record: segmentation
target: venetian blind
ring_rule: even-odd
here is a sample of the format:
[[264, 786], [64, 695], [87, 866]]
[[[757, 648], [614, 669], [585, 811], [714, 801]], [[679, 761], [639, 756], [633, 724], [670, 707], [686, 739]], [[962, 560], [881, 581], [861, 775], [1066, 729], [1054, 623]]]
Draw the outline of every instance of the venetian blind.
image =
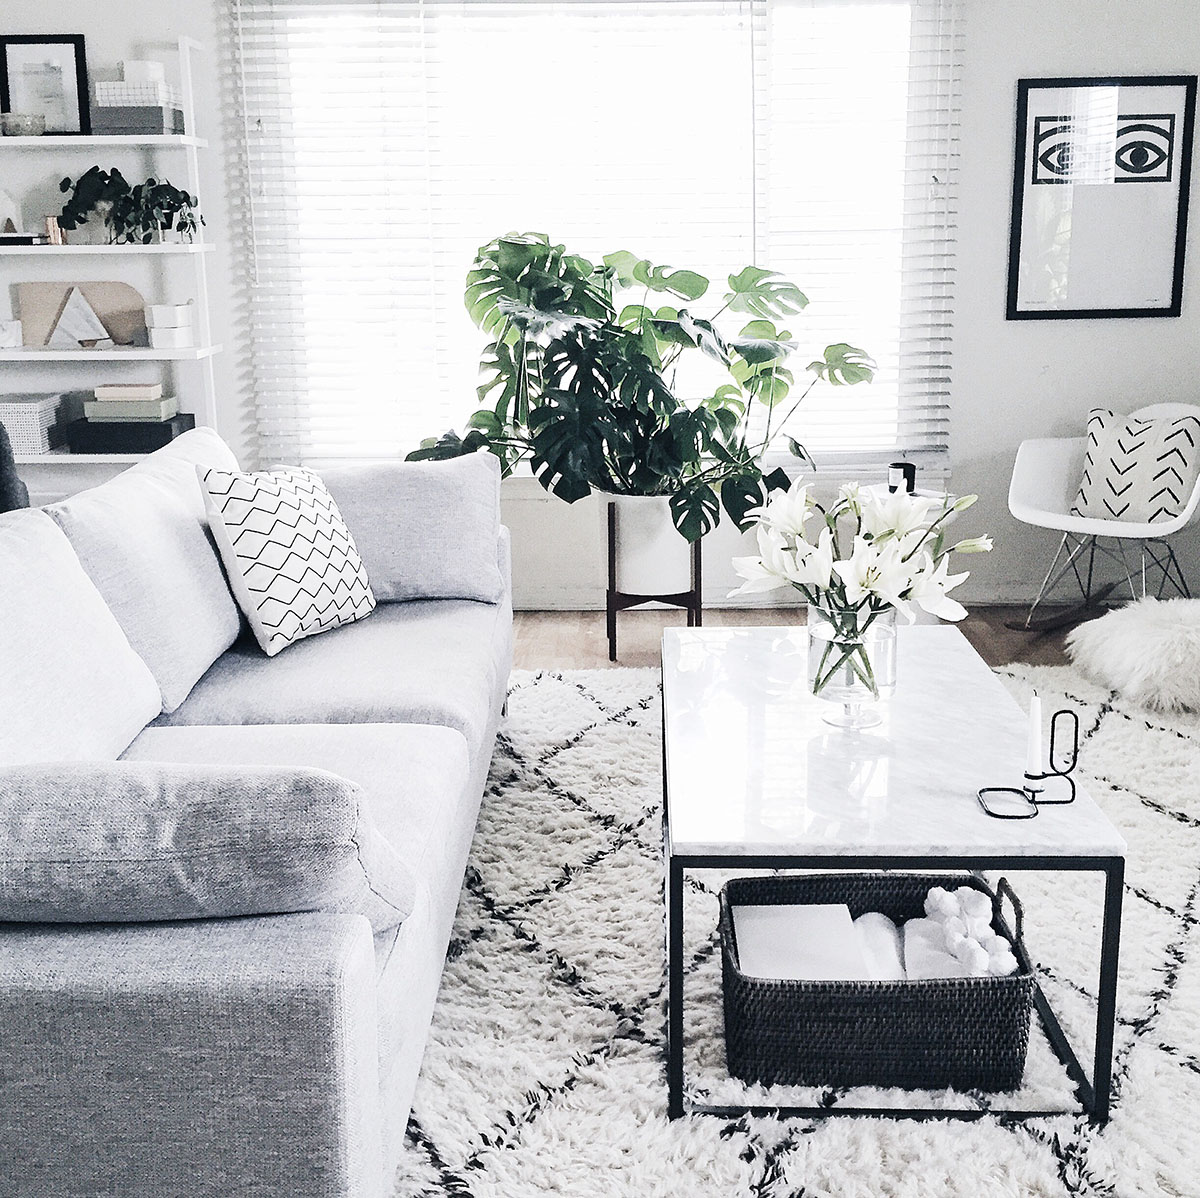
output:
[[478, 246], [509, 230], [542, 231], [588, 257], [619, 249], [709, 275], [717, 301], [726, 275], [750, 263], [773, 267], [802, 287], [812, 304], [788, 325], [802, 345], [794, 363], [800, 367], [831, 341], [847, 340], [869, 350], [881, 366], [875, 384], [853, 388], [816, 387], [798, 412], [793, 431], [823, 462], [943, 453], [946, 447], [953, 258], [959, 32], [955, 0], [324, 0], [232, 0], [232, 98], [244, 138], [233, 160], [240, 184], [256, 412], [263, 459], [301, 461], [393, 454], [463, 422], [472, 409], [482, 337], [462, 305], [463, 279]]

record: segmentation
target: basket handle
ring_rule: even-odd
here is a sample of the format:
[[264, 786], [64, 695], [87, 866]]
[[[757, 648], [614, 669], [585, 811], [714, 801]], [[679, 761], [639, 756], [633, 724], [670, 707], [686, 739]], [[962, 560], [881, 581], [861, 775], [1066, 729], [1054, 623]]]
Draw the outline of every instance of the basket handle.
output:
[[1001, 877], [996, 885], [993, 901], [993, 920], [998, 923], [1001, 917], [1003, 899], [1007, 897], [1013, 909], [1014, 915], [1013, 931], [1014, 943], [1024, 952], [1023, 934], [1024, 916], [1023, 906], [1015, 893], [1006, 877]]

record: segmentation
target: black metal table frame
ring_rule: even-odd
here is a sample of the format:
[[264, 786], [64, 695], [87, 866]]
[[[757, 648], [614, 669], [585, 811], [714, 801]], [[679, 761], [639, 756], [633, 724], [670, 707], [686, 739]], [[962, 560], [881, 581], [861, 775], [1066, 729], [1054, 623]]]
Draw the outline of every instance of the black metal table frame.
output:
[[1102, 1125], [1109, 1117], [1121, 916], [1125, 860], [1119, 856], [1017, 856], [993, 853], [964, 856], [899, 856], [866, 852], [820, 855], [788, 853], [728, 854], [673, 854], [671, 847], [665, 760], [663, 822], [666, 914], [668, 1116], [673, 1120], [692, 1113], [732, 1118], [745, 1114], [790, 1118], [857, 1117], [976, 1119], [991, 1115], [1010, 1121], [1076, 1112], [1036, 1110], [756, 1106], [716, 1106], [685, 1103], [683, 1045], [683, 923], [684, 875], [688, 869], [813, 869], [974, 870], [1100, 872], [1105, 876], [1105, 887], [1093, 1073], [1090, 1081], [1040, 986], [1035, 984], [1034, 1003], [1052, 1048], [1070, 1076], [1085, 1112]]

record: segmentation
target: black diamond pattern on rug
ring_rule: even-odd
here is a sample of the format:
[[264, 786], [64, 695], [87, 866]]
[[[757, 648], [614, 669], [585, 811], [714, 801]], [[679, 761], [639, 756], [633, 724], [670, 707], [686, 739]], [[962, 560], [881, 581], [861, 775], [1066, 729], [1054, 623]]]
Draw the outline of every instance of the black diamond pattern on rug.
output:
[[[665, 1119], [659, 675], [649, 670], [516, 674], [478, 829], [395, 1194], [423, 1198], [530, 1198], [545, 1194], [701, 1198], [923, 1198], [1014, 1195], [1154, 1198], [1195, 1194], [1197, 1156], [1189, 1126], [1200, 1095], [1200, 955], [1195, 948], [1200, 900], [1200, 717], [1151, 718], [1065, 669], [1018, 668], [1000, 674], [1021, 703], [1034, 684], [1049, 704], [1073, 706], [1088, 734], [1081, 758], [1085, 785], [1129, 842], [1112, 1121], [1101, 1131], [1077, 1113], [1022, 1123], [876, 1120]], [[1040, 964], [1041, 982], [1073, 1040], [1089, 1046], [1093, 1033], [1101, 888], [1076, 876], [1030, 873], [1013, 878], [1027, 909], [1029, 950]], [[747, 1097], [746, 1087], [724, 1076], [718, 961], [714, 931], [720, 874], [690, 875], [685, 934], [688, 961], [686, 1050], [691, 1089], [698, 1095]], [[1029, 1099], [1070, 1107], [1070, 1090], [1048, 1048], [1034, 1046], [1026, 1076]], [[806, 1095], [834, 1106], [876, 1100], [926, 1106], [931, 1095], [839, 1090]], [[954, 1100], [987, 1108], [1009, 1105], [1008, 1096], [971, 1095]]]

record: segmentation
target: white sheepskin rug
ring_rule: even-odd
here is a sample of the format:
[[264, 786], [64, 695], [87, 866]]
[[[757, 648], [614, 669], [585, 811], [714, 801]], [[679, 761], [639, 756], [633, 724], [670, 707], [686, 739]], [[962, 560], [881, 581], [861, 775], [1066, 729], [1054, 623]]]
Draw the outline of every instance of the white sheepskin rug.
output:
[[1067, 646], [1072, 662], [1093, 680], [1117, 692], [1127, 701], [1158, 711], [1200, 711], [1200, 600], [1186, 599], [1158, 600], [1150, 596], [1113, 610], [1100, 618], [1078, 626], [1068, 635]]
[[[1194, 1127], [1200, 1100], [1200, 716], [1156, 717], [1088, 681], [1074, 668], [1017, 667], [998, 672], [1022, 705], [1035, 686], [1050, 710], [1066, 705], [1078, 713], [1085, 735], [1081, 780], [1129, 842], [1116, 1038], [1113, 1118], [1100, 1130], [1081, 1115], [1065, 1072], [1035, 1029], [1023, 1089], [1012, 1096], [859, 1090], [749, 1090], [725, 1074], [715, 924], [720, 875], [692, 874], [686, 902], [686, 1069], [691, 1096], [712, 1102], [818, 1100], [830, 1107], [880, 1104], [1067, 1111], [1019, 1123], [989, 1115], [972, 1122], [832, 1118], [817, 1120], [665, 1118], [659, 675], [649, 670], [516, 674], [485, 800], [395, 1191], [397, 1198], [944, 1198], [1193, 1198], [1200, 1193], [1200, 1144]], [[1011, 878], [1027, 911], [1026, 940], [1046, 993], [1075, 1044], [1091, 1044], [1102, 888], [1099, 876], [1020, 873]]]

